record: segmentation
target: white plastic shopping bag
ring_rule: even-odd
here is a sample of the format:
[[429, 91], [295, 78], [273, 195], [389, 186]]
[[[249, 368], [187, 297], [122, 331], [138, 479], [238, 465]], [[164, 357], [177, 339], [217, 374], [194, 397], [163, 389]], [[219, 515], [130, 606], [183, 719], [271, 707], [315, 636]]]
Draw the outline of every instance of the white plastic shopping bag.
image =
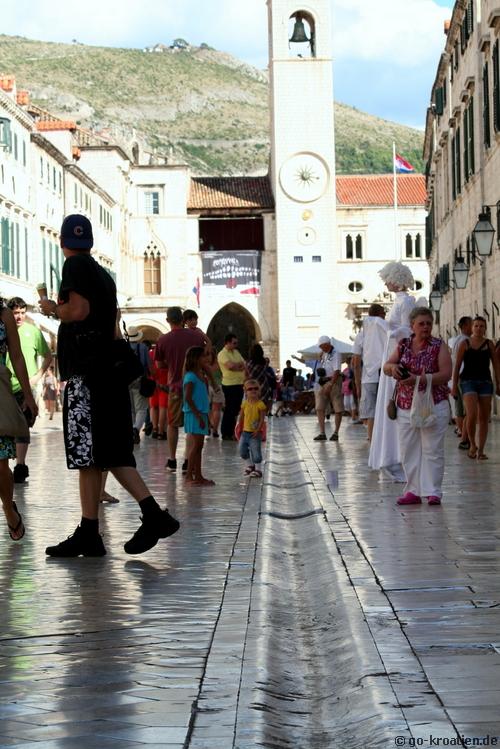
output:
[[[432, 426], [436, 421], [432, 391], [432, 374], [417, 376], [414, 389], [412, 404], [410, 412], [410, 424], [416, 428], [427, 428]], [[426, 386], [425, 390], [419, 390], [419, 386], [421, 377], [426, 377]]]

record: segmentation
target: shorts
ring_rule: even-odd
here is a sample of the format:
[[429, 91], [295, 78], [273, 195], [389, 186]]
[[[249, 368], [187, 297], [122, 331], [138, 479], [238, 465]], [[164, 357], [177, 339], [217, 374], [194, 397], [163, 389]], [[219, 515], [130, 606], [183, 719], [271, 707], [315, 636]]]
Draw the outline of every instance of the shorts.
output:
[[225, 405], [225, 399], [223, 391], [220, 385], [216, 390], [209, 384], [209, 399], [211, 404], [216, 404]]
[[339, 378], [332, 387], [330, 393], [326, 393], [323, 388], [323, 387], [315, 391], [315, 406], [316, 410], [326, 411], [329, 404], [331, 404], [335, 413], [344, 413], [344, 399], [341, 390], [342, 382], [340, 376]]
[[480, 397], [487, 397], [493, 395], [494, 390], [492, 381], [486, 380], [461, 380], [460, 385], [463, 396], [474, 394]]
[[184, 412], [184, 430], [186, 434], [208, 435], [209, 431], [208, 426], [208, 414], [202, 414], [205, 424], [204, 428], [201, 428], [199, 424], [198, 419], [192, 412]]
[[80, 469], [94, 467], [104, 470], [120, 467], [135, 467], [136, 463], [133, 453], [133, 442], [132, 419], [128, 387], [125, 383], [108, 380], [102, 374], [99, 380], [88, 381], [85, 377], [78, 375], [68, 379], [64, 393], [63, 423], [67, 465], [69, 469]]
[[375, 419], [375, 413], [378, 389], [378, 383], [362, 383], [360, 404], [359, 409], [359, 419]]
[[182, 408], [183, 406], [183, 400], [182, 393], [170, 392], [168, 400], [167, 417], [168, 426], [178, 428], [183, 426], [184, 420], [184, 416]]
[[[22, 389], [13, 394], [15, 398], [20, 407], [22, 407], [24, 400], [24, 395]], [[15, 444], [30, 444], [30, 436], [26, 437], [15, 437]]]
[[152, 396], [149, 400], [149, 408], [162, 408], [167, 409], [168, 405], [168, 394], [167, 392], [156, 387], [155, 391]]

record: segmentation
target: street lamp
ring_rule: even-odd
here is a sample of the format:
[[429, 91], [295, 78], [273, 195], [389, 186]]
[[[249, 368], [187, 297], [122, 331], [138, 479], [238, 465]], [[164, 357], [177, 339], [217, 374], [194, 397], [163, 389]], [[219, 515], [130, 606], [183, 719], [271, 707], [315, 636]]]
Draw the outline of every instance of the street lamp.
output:
[[439, 312], [441, 308], [443, 297], [442, 293], [438, 288], [434, 288], [430, 295], [430, 305], [433, 311]]
[[465, 289], [467, 285], [468, 277], [469, 273], [469, 269], [468, 265], [464, 262], [464, 258], [461, 256], [457, 256], [454, 266], [452, 271], [455, 285], [457, 289]]
[[488, 206], [483, 206], [477, 222], [473, 232], [474, 239], [477, 252], [480, 257], [486, 257], [491, 255], [494, 235], [495, 231], [490, 220], [490, 212]]

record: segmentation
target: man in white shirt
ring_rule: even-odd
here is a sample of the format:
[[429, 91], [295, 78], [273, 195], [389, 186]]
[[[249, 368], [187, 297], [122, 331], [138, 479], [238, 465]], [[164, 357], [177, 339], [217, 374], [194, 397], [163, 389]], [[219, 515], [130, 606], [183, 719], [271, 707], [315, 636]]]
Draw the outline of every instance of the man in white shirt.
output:
[[356, 386], [360, 402], [359, 417], [366, 422], [368, 432], [368, 438], [371, 442], [373, 430], [380, 372], [383, 364], [383, 358], [387, 334], [387, 327], [384, 321], [386, 312], [382, 305], [374, 303], [369, 308], [368, 315], [363, 322], [363, 326], [356, 338], [354, 344], [352, 365], [354, 370]]
[[[455, 401], [455, 418], [457, 426], [460, 431], [460, 435], [461, 439], [458, 445], [459, 449], [468, 450], [471, 446], [468, 438], [466, 421], [465, 416], [465, 409], [459, 382], [457, 397]], [[462, 316], [458, 322], [458, 327], [461, 333], [453, 339], [450, 339], [449, 343], [451, 348], [452, 365], [454, 371], [458, 349], [463, 341], [468, 339], [472, 333], [472, 317], [468, 316]]]
[[[330, 404], [335, 415], [335, 429], [329, 441], [338, 441], [338, 434], [344, 409], [344, 403], [341, 388], [342, 383], [341, 372], [341, 366], [342, 362], [340, 353], [335, 350], [329, 336], [321, 336], [317, 344], [323, 352], [315, 372], [315, 406], [320, 432], [313, 440], [318, 441], [323, 441], [327, 439], [325, 432], [325, 417], [327, 405]], [[320, 378], [317, 373], [322, 368], [325, 374]]]

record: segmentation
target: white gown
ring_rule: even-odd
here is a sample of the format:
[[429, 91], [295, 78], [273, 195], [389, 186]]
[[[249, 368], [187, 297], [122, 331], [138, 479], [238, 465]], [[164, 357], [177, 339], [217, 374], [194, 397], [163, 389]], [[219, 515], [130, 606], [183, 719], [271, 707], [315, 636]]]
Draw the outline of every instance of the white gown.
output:
[[[389, 419], [387, 415], [387, 404], [393, 393], [396, 381], [382, 371], [380, 377], [375, 414], [374, 427], [370, 448], [368, 466], [373, 469], [388, 468], [392, 478], [401, 481], [405, 480], [401, 465], [400, 449], [397, 430], [397, 422]], [[388, 326], [387, 339], [384, 354], [383, 363], [387, 362], [400, 340], [410, 335], [409, 315], [416, 304], [415, 299], [407, 292], [397, 292], [395, 302], [387, 320]]]

